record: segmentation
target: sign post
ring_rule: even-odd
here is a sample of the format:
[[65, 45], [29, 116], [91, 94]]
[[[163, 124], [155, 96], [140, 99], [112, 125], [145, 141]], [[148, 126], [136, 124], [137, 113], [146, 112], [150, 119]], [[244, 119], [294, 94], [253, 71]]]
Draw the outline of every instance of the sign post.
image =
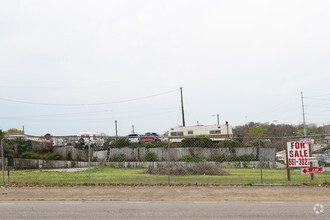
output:
[[[314, 139], [301, 138], [300, 141], [300, 142], [305, 143], [307, 143], [311, 145], [314, 144]], [[314, 173], [310, 173], [311, 175], [311, 180], [314, 180]], [[310, 155], [312, 155], [312, 151], [311, 146], [309, 150]], [[313, 167], [312, 162], [310, 163], [310, 167]]]

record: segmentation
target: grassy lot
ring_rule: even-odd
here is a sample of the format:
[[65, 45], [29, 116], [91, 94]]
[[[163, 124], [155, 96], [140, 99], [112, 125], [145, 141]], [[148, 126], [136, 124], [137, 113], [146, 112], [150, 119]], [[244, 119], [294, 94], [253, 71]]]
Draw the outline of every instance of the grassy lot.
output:
[[[168, 183], [168, 175], [160, 175], [142, 174], [147, 169], [135, 168], [113, 168], [109, 167], [99, 166], [93, 168], [91, 171], [91, 184], [104, 184], [108, 185], [119, 184], [135, 185], [140, 184], [149, 185], [164, 184]], [[16, 170], [10, 172], [9, 180], [11, 185], [16, 184], [49, 185], [66, 185], [70, 184], [87, 185], [89, 181], [89, 175], [88, 171], [70, 172], [45, 172], [38, 170]], [[246, 168], [231, 168], [229, 169], [223, 169], [230, 174], [227, 176], [189, 175], [172, 175], [170, 178], [170, 184], [196, 184], [200, 185], [204, 184], [221, 185], [241, 185], [260, 184], [261, 180], [260, 169]], [[326, 172], [319, 174], [315, 174], [314, 182], [312, 181], [310, 175], [303, 175], [299, 172], [295, 172], [291, 169], [291, 182], [287, 182], [287, 171], [282, 169], [263, 169], [263, 184], [330, 184], [330, 173]], [[8, 182], [8, 177], [6, 172], [5, 179], [6, 185]], [[1, 179], [1, 184], [3, 184]]]

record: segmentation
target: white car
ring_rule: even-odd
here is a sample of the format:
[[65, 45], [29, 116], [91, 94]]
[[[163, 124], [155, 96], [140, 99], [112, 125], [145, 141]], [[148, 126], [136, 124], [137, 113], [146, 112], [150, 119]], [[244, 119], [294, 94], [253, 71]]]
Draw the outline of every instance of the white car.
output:
[[139, 143], [140, 142], [140, 138], [139, 134], [130, 134], [126, 137], [130, 140], [131, 143]]
[[283, 162], [285, 161], [283, 155], [280, 154], [276, 154], [276, 161]]

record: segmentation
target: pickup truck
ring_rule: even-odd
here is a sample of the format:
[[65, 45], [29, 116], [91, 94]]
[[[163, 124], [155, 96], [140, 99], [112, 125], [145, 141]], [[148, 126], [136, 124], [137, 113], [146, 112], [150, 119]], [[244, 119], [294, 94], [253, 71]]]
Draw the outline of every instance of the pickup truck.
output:
[[152, 142], [154, 143], [162, 141], [159, 139], [161, 138], [159, 138], [157, 133], [146, 133], [145, 135], [141, 135], [140, 137], [140, 141], [138, 142], [142, 143], [147, 142]]

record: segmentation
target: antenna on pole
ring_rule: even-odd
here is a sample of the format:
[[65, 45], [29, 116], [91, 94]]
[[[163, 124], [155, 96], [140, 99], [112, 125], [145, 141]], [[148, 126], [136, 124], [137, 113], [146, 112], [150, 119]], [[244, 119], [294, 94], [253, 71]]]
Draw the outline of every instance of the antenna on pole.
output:
[[301, 92], [302, 107], [303, 117], [304, 132], [304, 136], [306, 139], [306, 129], [305, 116], [304, 107], [303, 96], [303, 92]]
[[182, 87], [180, 87], [181, 101], [182, 115], [182, 121], [183, 127], [185, 127], [185, 123], [184, 112], [183, 100]]

